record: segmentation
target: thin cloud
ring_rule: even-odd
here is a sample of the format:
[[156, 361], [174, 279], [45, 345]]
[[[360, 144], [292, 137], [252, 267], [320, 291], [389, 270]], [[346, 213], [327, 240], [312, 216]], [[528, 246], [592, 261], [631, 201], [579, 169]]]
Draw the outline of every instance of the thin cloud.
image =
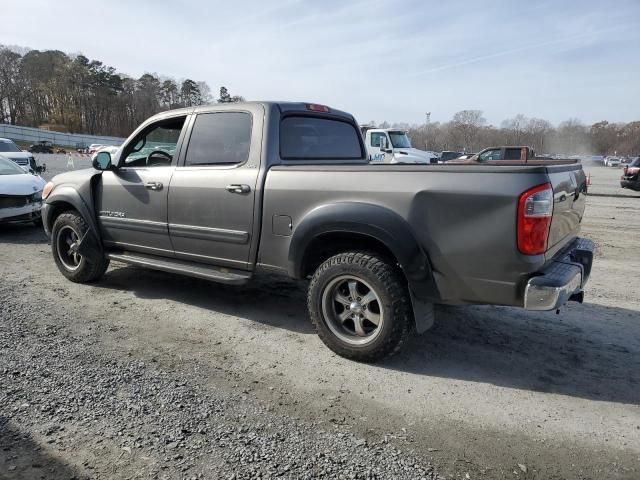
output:
[[640, 23], [630, 23], [630, 24], [619, 26], [615, 26], [603, 29], [583, 33], [552, 40], [535, 43], [488, 54], [482, 55], [467, 59], [458, 62], [454, 62], [411, 73], [408, 77], [416, 77], [428, 74], [456, 68], [496, 58], [503, 57], [531, 50], [535, 50], [578, 40], [585, 38], [594, 37], [601, 34], [612, 32], [619, 32], [619, 31], [639, 27]]

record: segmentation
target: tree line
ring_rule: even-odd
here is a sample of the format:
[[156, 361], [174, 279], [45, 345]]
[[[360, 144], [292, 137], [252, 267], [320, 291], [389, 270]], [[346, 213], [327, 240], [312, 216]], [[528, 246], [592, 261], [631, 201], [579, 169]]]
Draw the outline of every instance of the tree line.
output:
[[[214, 98], [207, 83], [190, 79], [180, 80], [147, 72], [137, 79], [122, 73], [98, 60], [89, 60], [85, 55], [71, 55], [55, 50], [40, 51], [0, 45], [0, 122], [28, 126], [54, 125], [69, 132], [119, 136], [127, 136], [145, 119], [160, 111], [217, 102], [235, 102], [244, 100], [241, 96], [232, 96], [224, 86], [220, 88], [218, 98]], [[570, 119], [555, 126], [546, 120], [518, 115], [502, 122], [500, 126], [488, 125], [481, 110], [463, 110], [455, 114], [450, 121], [427, 123], [421, 125], [384, 122], [377, 126], [407, 130], [415, 147], [435, 151], [451, 150], [465, 152], [475, 152], [492, 145], [528, 145], [540, 153], [582, 154], [586, 153], [627, 155], [640, 154], [640, 121], [625, 123], [611, 123], [603, 121], [587, 126], [576, 119]]]
[[38, 127], [44, 124], [52, 125], [69, 132], [119, 136], [127, 136], [146, 118], [163, 110], [219, 102], [235, 102], [244, 100], [239, 96], [232, 96], [225, 87], [221, 87], [219, 97], [215, 100], [207, 83], [187, 78], [179, 81], [173, 78], [147, 73], [136, 79], [122, 73], [98, 60], [92, 60], [81, 54], [71, 55], [55, 50], [39, 51], [0, 45], [0, 123]]
[[587, 126], [577, 119], [570, 119], [561, 123], [556, 127], [544, 119], [532, 118], [519, 114], [512, 118], [504, 120], [500, 126], [488, 125], [481, 110], [464, 110], [454, 114], [451, 121], [427, 123], [421, 125], [398, 123], [392, 125], [387, 122], [377, 125], [382, 128], [399, 128], [407, 131], [414, 147], [438, 152], [446, 150], [465, 152], [476, 152], [489, 146], [512, 145], [532, 146], [539, 154], [549, 154], [558, 153], [568, 155], [580, 154], [619, 155], [640, 155], [640, 121], [625, 123], [611, 123], [603, 121]]

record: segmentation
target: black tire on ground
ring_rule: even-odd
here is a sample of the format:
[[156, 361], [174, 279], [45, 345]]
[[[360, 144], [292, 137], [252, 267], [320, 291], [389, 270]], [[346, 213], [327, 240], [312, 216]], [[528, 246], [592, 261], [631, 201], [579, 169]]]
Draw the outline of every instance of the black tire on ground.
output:
[[52, 229], [51, 244], [53, 256], [57, 266], [61, 273], [68, 279], [74, 282], [79, 283], [91, 282], [100, 278], [107, 270], [109, 263], [109, 259], [102, 255], [91, 257], [69, 254], [71, 247], [74, 243], [73, 239], [80, 239], [88, 229], [88, 227], [82, 217], [76, 211], [68, 211], [58, 216], [54, 222]]
[[318, 267], [311, 280], [308, 292], [308, 308], [311, 320], [321, 340], [332, 350], [343, 357], [364, 362], [374, 362], [394, 354], [399, 351], [413, 329], [414, 323], [408, 290], [398, 266], [374, 253], [353, 251], [338, 254], [329, 258]]

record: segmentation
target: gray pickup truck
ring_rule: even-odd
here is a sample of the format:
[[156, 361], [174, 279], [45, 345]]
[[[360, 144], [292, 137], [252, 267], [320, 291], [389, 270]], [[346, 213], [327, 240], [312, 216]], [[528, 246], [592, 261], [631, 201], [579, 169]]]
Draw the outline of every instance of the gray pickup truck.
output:
[[144, 122], [112, 157], [107, 151], [96, 154], [93, 169], [58, 174], [44, 189], [43, 221], [59, 271], [72, 282], [91, 282], [104, 275], [110, 260], [237, 285], [248, 282], [256, 272], [273, 272], [308, 281], [308, 311], [320, 338], [336, 353], [360, 361], [374, 361], [397, 351], [412, 331], [425, 332], [434, 320], [434, 304], [490, 304], [516, 306], [532, 310], [555, 310], [570, 300], [581, 301], [593, 260], [593, 243], [577, 236], [585, 206], [586, 180], [581, 165], [369, 165], [359, 127], [352, 115], [317, 104], [264, 102], [206, 106], [163, 112]]

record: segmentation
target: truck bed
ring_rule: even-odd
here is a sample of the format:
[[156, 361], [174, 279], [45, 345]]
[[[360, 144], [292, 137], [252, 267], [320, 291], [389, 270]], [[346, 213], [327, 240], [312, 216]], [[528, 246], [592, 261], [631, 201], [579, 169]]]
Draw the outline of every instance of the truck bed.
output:
[[[486, 303], [522, 306], [524, 285], [532, 273], [538, 271], [577, 236], [584, 207], [584, 195], [575, 196], [576, 189], [583, 189], [584, 175], [580, 164], [499, 166], [456, 164], [452, 165], [298, 165], [274, 166], [268, 171], [264, 186], [263, 225], [271, 225], [275, 216], [288, 212], [294, 230], [300, 221], [321, 204], [357, 202], [378, 205], [394, 212], [408, 222], [421, 246], [428, 255], [438, 289], [440, 303]], [[544, 255], [521, 255], [516, 246], [516, 221], [518, 198], [526, 189], [546, 183], [553, 184], [555, 200], [548, 249]], [[273, 234], [270, 228], [263, 228], [260, 246], [262, 266], [276, 268], [289, 250], [291, 237]]]

